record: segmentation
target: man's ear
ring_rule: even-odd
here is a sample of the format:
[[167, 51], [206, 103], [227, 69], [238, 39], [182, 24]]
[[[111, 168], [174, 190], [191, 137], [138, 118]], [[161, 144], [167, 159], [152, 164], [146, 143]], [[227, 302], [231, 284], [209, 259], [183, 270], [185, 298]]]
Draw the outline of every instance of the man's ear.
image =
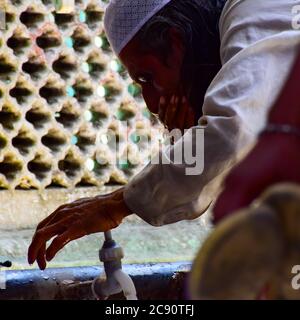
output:
[[167, 63], [170, 67], [177, 66], [181, 65], [182, 63], [185, 51], [185, 48], [181, 33], [176, 28], [172, 27], [168, 30], [169, 34], [170, 43], [172, 47], [171, 53], [168, 56]]

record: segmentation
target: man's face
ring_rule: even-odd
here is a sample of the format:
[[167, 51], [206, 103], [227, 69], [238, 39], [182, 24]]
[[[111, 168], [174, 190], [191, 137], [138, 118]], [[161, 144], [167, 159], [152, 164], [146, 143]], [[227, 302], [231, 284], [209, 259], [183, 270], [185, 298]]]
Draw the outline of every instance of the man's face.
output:
[[122, 62], [127, 69], [132, 79], [142, 86], [142, 93], [147, 106], [152, 113], [157, 114], [158, 112], [160, 98], [163, 97], [169, 99], [172, 95], [177, 94], [180, 87], [180, 73], [183, 57], [183, 51], [179, 42], [178, 44], [175, 38], [173, 48], [169, 51], [171, 52], [168, 57], [167, 63], [163, 63], [158, 55], [151, 53], [141, 53], [138, 47], [137, 41], [133, 40], [121, 51], [120, 58]]

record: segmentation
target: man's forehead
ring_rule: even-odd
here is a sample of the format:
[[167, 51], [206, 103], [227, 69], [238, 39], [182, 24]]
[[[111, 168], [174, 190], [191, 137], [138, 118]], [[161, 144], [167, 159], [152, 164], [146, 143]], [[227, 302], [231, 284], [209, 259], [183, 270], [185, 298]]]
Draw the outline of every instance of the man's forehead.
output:
[[144, 53], [139, 50], [138, 49], [138, 44], [136, 43], [129, 43], [122, 51], [119, 57], [124, 65], [125, 65], [129, 72], [133, 77], [138, 73], [142, 71], [146, 72], [150, 72], [152, 68], [156, 66], [158, 63], [158, 58], [153, 54], [148, 53]]

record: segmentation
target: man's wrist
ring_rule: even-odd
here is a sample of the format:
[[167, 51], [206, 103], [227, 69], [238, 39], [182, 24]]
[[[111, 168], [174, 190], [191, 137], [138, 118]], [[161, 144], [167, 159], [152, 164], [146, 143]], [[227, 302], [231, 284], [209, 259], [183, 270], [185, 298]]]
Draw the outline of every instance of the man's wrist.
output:
[[117, 202], [117, 208], [118, 214], [122, 215], [122, 218], [124, 218], [132, 214], [131, 210], [130, 210], [125, 201], [124, 196], [124, 188], [119, 188], [114, 194], [114, 198]]
[[124, 218], [132, 214], [132, 212], [127, 205], [124, 198], [124, 194], [122, 191], [122, 195], [121, 204], [120, 204], [122, 208], [122, 212], [124, 213]]
[[101, 207], [108, 216], [112, 220], [114, 221], [116, 226], [117, 226], [121, 223], [123, 219], [132, 214], [131, 210], [128, 207], [125, 202], [123, 195], [124, 188], [121, 188], [111, 193], [104, 196], [102, 195], [96, 196], [96, 201], [99, 201], [99, 207]]

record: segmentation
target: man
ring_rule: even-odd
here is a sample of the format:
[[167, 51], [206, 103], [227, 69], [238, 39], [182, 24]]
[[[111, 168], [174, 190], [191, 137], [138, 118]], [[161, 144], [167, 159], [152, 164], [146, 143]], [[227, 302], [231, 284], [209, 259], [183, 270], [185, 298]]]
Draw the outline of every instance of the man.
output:
[[[104, 231], [118, 226], [124, 217], [134, 213], [155, 226], [171, 223], [184, 219], [194, 219], [204, 212], [217, 195], [224, 175], [248, 150], [265, 124], [267, 115], [286, 79], [299, 49], [300, 39], [299, 31], [292, 29], [292, 10], [295, 5], [300, 5], [300, 1], [288, 0], [271, 1], [233, 0], [222, 1], [212, 0], [113, 0], [108, 7], [105, 17], [105, 28], [112, 47], [135, 80], [141, 84], [145, 100], [150, 110], [155, 113], [171, 128], [177, 127], [183, 129], [193, 126], [195, 117], [199, 117], [198, 125], [189, 129], [181, 140], [174, 145], [173, 150], [179, 149], [183, 143], [196, 147], [195, 132], [201, 127], [205, 127], [204, 157], [204, 173], [196, 175], [186, 175], [187, 163], [150, 164], [125, 187], [111, 194], [88, 199], [82, 199], [61, 207], [39, 224], [28, 253], [29, 264], [36, 260], [41, 269], [46, 268], [46, 260], [50, 261], [68, 242], [94, 232]], [[51, 245], [46, 249], [46, 242], [54, 237]], [[162, 159], [169, 157], [162, 151]]]

